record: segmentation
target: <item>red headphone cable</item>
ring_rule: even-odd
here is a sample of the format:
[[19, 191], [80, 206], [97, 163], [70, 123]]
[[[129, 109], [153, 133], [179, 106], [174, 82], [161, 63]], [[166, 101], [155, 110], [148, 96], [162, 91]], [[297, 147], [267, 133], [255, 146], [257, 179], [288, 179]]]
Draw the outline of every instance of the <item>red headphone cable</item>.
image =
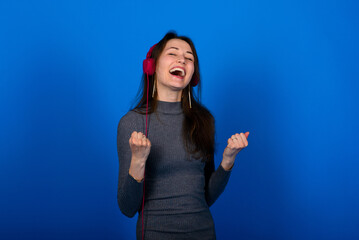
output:
[[[147, 94], [146, 111], [146, 124], [145, 131], [146, 139], [148, 136], [148, 109], [149, 99], [148, 101], [149, 95], [149, 77], [147, 73]], [[145, 170], [144, 170], [143, 187], [143, 192], [142, 209], [142, 240], [144, 240], [144, 212], [145, 188]]]

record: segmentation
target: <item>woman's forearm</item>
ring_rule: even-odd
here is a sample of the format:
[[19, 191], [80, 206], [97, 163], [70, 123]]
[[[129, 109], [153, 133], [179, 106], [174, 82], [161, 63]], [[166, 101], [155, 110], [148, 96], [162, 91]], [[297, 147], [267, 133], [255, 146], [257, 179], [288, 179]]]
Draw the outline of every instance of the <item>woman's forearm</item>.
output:
[[145, 167], [145, 163], [146, 161], [140, 159], [136, 159], [136, 158], [132, 156], [131, 161], [130, 167], [129, 169], [129, 173], [137, 182], [141, 182], [142, 181], [144, 177]]

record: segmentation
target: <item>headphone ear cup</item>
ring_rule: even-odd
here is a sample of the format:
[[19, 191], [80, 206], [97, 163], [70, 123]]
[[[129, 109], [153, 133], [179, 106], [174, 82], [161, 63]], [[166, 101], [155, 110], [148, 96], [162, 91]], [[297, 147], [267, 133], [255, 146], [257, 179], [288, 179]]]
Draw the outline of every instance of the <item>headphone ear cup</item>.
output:
[[193, 85], [193, 87], [197, 86], [197, 85], [199, 81], [198, 77], [197, 76], [193, 76], [193, 77], [190, 83], [192, 87]]
[[153, 58], [146, 58], [143, 62], [143, 72], [148, 75], [153, 75], [155, 72], [155, 62]]
[[143, 62], [143, 72], [148, 75], [153, 75], [155, 72], [155, 67], [156, 69], [155, 62], [154, 58], [151, 58], [153, 50], [156, 46], [158, 44], [154, 44], [150, 49], [146, 55], [146, 59]]

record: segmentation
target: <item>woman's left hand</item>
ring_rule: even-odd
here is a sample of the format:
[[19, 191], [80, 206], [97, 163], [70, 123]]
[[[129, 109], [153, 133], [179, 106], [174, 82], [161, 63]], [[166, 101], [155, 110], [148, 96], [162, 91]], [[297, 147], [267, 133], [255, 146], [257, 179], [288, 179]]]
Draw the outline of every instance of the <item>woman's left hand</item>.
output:
[[244, 148], [248, 146], [248, 142], [247, 139], [249, 135], [249, 131], [245, 133], [241, 133], [239, 134], [237, 133], [231, 136], [232, 137], [228, 139], [228, 143], [223, 153], [223, 159], [221, 164], [225, 171], [226, 170], [230, 170], [233, 166], [235, 159], [236, 155]]

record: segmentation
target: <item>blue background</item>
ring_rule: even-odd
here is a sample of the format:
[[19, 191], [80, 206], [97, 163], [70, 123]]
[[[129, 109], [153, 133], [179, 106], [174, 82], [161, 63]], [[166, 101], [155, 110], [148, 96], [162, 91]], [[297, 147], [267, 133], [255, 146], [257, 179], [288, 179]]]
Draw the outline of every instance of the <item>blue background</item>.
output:
[[235, 132], [250, 131], [248, 148], [240, 153], [227, 188], [211, 209], [214, 217], [218, 239], [359, 239], [359, 156], [358, 151], [359, 93], [359, 5], [357, 1], [309, 0], [282, 1], [278, 0], [224, 1], [23, 1], [0, 0], [0, 239], [135, 239], [135, 218], [130, 219], [121, 214], [116, 201], [118, 165], [116, 146], [116, 132], [118, 121], [129, 109], [139, 87], [143, 60], [149, 48], [172, 29], [193, 39], [199, 55], [203, 87], [203, 102], [216, 117], [217, 167], [228, 137]]

